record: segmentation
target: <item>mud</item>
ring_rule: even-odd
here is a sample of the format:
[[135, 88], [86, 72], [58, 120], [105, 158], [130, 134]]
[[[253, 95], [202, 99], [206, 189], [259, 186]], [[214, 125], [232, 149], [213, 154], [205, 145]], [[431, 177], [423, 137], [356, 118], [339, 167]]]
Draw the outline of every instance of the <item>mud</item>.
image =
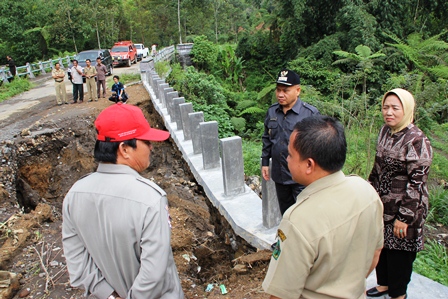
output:
[[[95, 137], [93, 122], [97, 114], [111, 103], [102, 98], [99, 102], [71, 105], [55, 106], [54, 96], [42, 99], [29, 110], [21, 110], [2, 122], [0, 140], [2, 182], [0, 186], [0, 221], [1, 239], [0, 268], [18, 274], [20, 283], [19, 291], [13, 298], [71, 298], [84, 298], [83, 291], [70, 286], [61, 243], [61, 207], [64, 195], [75, 181], [97, 168], [92, 156]], [[170, 141], [154, 144], [151, 165], [142, 175], [156, 182], [167, 192], [172, 220], [172, 248], [186, 298], [269, 298], [261, 289], [261, 283], [267, 269], [270, 252], [256, 250], [236, 236], [227, 222], [210, 203], [188, 169], [174, 143]], [[152, 126], [163, 128], [163, 122], [153, 108], [146, 90], [139, 84], [127, 88], [130, 98], [129, 102], [142, 108]], [[225, 285], [228, 294], [221, 294], [220, 284]], [[204, 291], [210, 283], [213, 287], [210, 292]]]

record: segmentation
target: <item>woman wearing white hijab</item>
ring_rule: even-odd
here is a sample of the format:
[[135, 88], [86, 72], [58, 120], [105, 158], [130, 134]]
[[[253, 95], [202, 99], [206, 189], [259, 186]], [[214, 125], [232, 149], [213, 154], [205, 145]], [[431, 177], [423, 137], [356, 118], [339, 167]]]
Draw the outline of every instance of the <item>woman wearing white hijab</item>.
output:
[[423, 249], [423, 229], [428, 210], [428, 195], [427, 180], [433, 154], [429, 140], [421, 130], [413, 124], [415, 104], [412, 94], [405, 90], [397, 88], [387, 92], [382, 98], [382, 113], [385, 123], [379, 134], [374, 165], [369, 180], [380, 196], [384, 206], [384, 246], [376, 270], [378, 286], [367, 290], [366, 294], [370, 297], [379, 297], [387, 294], [394, 299], [407, 298], [407, 287], [410, 281], [413, 263], [417, 252]]

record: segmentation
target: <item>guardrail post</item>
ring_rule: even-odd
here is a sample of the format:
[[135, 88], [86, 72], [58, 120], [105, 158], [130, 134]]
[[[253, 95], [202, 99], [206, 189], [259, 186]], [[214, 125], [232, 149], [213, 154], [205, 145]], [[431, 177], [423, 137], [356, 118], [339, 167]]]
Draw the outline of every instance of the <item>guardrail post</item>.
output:
[[218, 122], [214, 121], [210, 121], [208, 122], [202, 122], [199, 124], [200, 128], [201, 142], [202, 149], [203, 165], [204, 169], [210, 169], [215, 168], [220, 166], [219, 138], [218, 135]]
[[181, 130], [183, 129], [182, 125], [182, 121], [180, 111], [180, 106], [178, 105], [185, 103], [185, 98], [183, 97], [179, 97], [177, 98], [173, 98], [173, 103], [174, 119], [177, 125], [177, 130]]
[[5, 68], [6, 67], [1, 67], [0, 72], [0, 76], [1, 80], [5, 83], [9, 83], [8, 79], [7, 78], [7, 74]]
[[167, 93], [172, 92], [175, 90], [171, 87], [166, 87], [168, 88], [164, 88], [163, 92], [162, 101], [162, 108], [167, 108], [167, 112], [168, 111], [167, 100]]
[[70, 64], [71, 59], [70, 56], [66, 56], [67, 66], [67, 68]]
[[31, 64], [27, 62], [26, 65], [27, 73], [30, 79], [31, 78], [35, 78], [34, 73], [33, 75]]
[[171, 122], [173, 122], [174, 118], [174, 110], [173, 99], [179, 97], [178, 92], [176, 91], [171, 91], [173, 92], [168, 92], [166, 95], [166, 99], [167, 111], [171, 118]]
[[159, 90], [160, 92], [159, 86], [164, 83], [165, 83], [165, 81], [161, 79], [157, 79], [155, 82], [154, 89], [155, 95], [158, 96], [159, 94]]
[[163, 103], [164, 101], [164, 89], [169, 88], [169, 84], [167, 83], [162, 83], [164, 84], [160, 84], [159, 88], [160, 88], [158, 93], [158, 97], [160, 101], [160, 103]]
[[[63, 59], [61, 58], [60, 57], [58, 61], [61, 67], [61, 68], [65, 69], [65, 67], [63, 63]], [[68, 68], [68, 63], [67, 66]]]
[[[49, 64], [52, 71], [54, 67], [53, 60], [52, 59], [49, 59]], [[63, 67], [61, 64], [61, 69]]]
[[46, 72], [43, 64], [40, 60], [38, 63], [40, 71], [42, 72], [40, 73], [46, 74]]
[[[263, 225], [267, 228], [271, 228], [279, 225], [282, 218], [278, 202], [277, 195], [275, 187], [275, 183], [272, 179], [267, 181], [262, 178], [262, 213]], [[269, 175], [271, 175], [272, 160], [269, 160]], [[261, 166], [261, 159], [260, 164]]]
[[198, 125], [202, 122], [204, 122], [204, 117], [203, 112], [194, 112], [188, 114], [190, 119], [190, 128], [192, 140], [193, 149], [193, 153], [196, 154], [200, 154], [202, 149], [201, 146], [200, 126]]
[[224, 190], [225, 196], [231, 196], [239, 194], [244, 192], [245, 188], [244, 173], [244, 166], [242, 150], [242, 141], [241, 137], [237, 136], [230, 137], [221, 139], [222, 159], [222, 170], [223, 174]]
[[184, 140], [191, 140], [191, 126], [190, 122], [189, 113], [193, 113], [193, 108], [192, 103], [184, 103], [179, 105], [181, 115], [182, 123], [183, 130]]

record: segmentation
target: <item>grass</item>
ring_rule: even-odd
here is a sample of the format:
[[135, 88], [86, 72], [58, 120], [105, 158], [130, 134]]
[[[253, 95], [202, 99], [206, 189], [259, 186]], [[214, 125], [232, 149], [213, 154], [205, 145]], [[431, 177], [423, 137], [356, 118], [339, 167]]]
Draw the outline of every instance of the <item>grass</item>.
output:
[[[124, 85], [134, 82], [137, 82], [141, 80], [140, 75], [141, 74], [136, 74], [124, 73], [119, 76], [119, 81]], [[109, 89], [111, 89], [113, 84], [114, 84], [113, 77], [114, 76], [109, 76], [107, 79], [107, 85]]]
[[425, 249], [417, 254], [417, 257], [414, 263], [414, 271], [422, 275], [440, 283], [448, 287], [448, 253], [446, 247], [442, 244], [437, 243], [439, 242], [432, 240], [428, 240], [425, 245]]
[[429, 210], [427, 219], [428, 223], [441, 224], [445, 226], [448, 226], [448, 190], [445, 190], [442, 186], [438, 186], [430, 189], [429, 200]]
[[1, 102], [14, 96], [24, 92], [32, 88], [34, 86], [33, 85], [28, 79], [24, 78], [16, 77], [13, 81], [8, 84], [4, 83], [0, 86], [0, 102]]

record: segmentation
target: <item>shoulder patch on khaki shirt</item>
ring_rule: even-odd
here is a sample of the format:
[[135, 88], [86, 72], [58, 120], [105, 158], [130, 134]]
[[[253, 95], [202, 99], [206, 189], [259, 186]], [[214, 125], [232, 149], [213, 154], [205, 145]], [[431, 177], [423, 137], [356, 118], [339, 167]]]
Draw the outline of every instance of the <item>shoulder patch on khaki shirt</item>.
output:
[[286, 239], [286, 236], [281, 229], [278, 229], [278, 230], [277, 234], [279, 238], [283, 243]]

